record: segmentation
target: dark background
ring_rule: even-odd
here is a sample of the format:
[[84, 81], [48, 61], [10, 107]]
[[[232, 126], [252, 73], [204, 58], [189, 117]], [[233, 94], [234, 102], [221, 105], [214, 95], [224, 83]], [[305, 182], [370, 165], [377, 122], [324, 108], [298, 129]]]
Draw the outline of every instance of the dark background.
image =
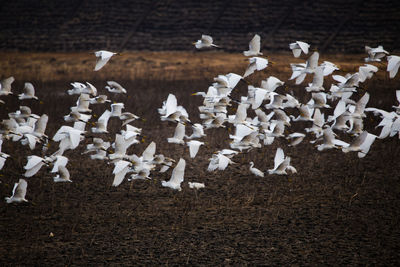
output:
[[400, 23], [400, 2], [387, 0], [379, 1], [334, 1], [324, 0], [320, 1], [268, 0], [243, 1], [239, 0], [225, 1], [183, 1], [165, 0], [151, 1], [147, 0], [119, 1], [92, 0], [46, 1], [19, 0], [21, 1], [3, 1], [0, 7], [0, 50], [39, 51], [72, 51], [105, 49], [116, 50], [186, 50], [193, 49], [191, 43], [199, 38], [203, 33], [213, 35], [215, 43], [222, 46], [225, 51], [245, 50], [249, 41], [255, 33], [261, 34], [264, 50], [287, 50], [289, 43], [298, 40], [308, 42], [321, 51], [338, 52], [363, 53], [365, 45], [375, 46], [380, 45], [392, 52], [399, 49]]

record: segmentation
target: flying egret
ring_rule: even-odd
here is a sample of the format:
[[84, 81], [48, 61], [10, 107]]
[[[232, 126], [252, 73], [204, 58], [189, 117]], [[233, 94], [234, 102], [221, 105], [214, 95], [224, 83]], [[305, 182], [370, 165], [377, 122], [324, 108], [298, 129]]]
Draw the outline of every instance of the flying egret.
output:
[[38, 97], [35, 96], [35, 89], [32, 83], [28, 82], [27, 82], [24, 84], [23, 93], [18, 95], [19, 100], [28, 99], [34, 99], [38, 100]]
[[389, 54], [386, 50], [384, 50], [382, 46], [379, 46], [375, 48], [372, 48], [368, 46], [365, 46], [365, 52], [369, 55], [367, 56], [369, 57], [365, 58], [365, 62], [380, 62], [382, 58]]
[[185, 143], [187, 144], [189, 148], [190, 156], [191, 158], [195, 158], [195, 156], [196, 156], [201, 145], [204, 145], [204, 142], [201, 142], [196, 140], [192, 140]]
[[255, 34], [255, 35], [252, 39], [249, 44], [249, 50], [243, 52], [244, 56], [255, 56], [262, 55], [261, 51], [260, 53], [261, 43], [261, 39], [259, 35], [257, 34]]
[[27, 188], [27, 184], [26, 180], [22, 179], [19, 179], [19, 182], [14, 184], [12, 195], [11, 197], [5, 197], [5, 199], [8, 204], [11, 203], [15, 202], [18, 203], [23, 202], [27, 202], [29, 201], [25, 199]]
[[264, 69], [268, 66], [268, 59], [259, 57], [252, 57], [250, 58], [249, 59], [249, 64], [243, 76], [243, 78], [244, 78], [250, 75], [256, 71], [260, 71]]
[[302, 51], [304, 54], [308, 54], [309, 49], [310, 45], [307, 43], [301, 41], [297, 41], [293, 43], [291, 43], [290, 42], [289, 47], [292, 51], [295, 58], [298, 58], [300, 55]]
[[175, 190], [181, 191], [181, 183], [183, 182], [184, 178], [184, 174], [186, 163], [186, 161], [182, 158], [180, 158], [180, 159], [174, 169], [173, 169], [171, 177], [169, 181], [162, 181], [161, 183], [163, 187], [168, 187]]
[[168, 143], [183, 144], [184, 144], [183, 137], [184, 139], [185, 133], [185, 126], [183, 123], [179, 123], [178, 121], [176, 128], [175, 129], [174, 136], [170, 138], [167, 138]]
[[114, 81], [107, 81], [107, 83], [108, 85], [104, 87], [111, 93], [122, 94], [126, 94], [127, 92], [128, 91], [124, 88], [118, 83]]
[[70, 179], [70, 174], [68, 170], [65, 166], [61, 165], [59, 165], [58, 168], [58, 173], [54, 178], [53, 176], [53, 181], [56, 182], [73, 182]]
[[11, 86], [14, 81], [15, 80], [13, 76], [6, 78], [0, 81], [0, 97], [1, 95], [5, 95], [14, 94], [11, 91]]
[[297, 171], [294, 167], [290, 165], [290, 157], [285, 157], [283, 150], [281, 148], [277, 148], [277, 149], [274, 160], [274, 169], [267, 170], [269, 174], [288, 175], [286, 171], [290, 171], [292, 173], [297, 173]]
[[104, 67], [105, 64], [109, 61], [112, 56], [117, 55], [120, 53], [109, 52], [111, 51], [100, 50], [95, 52], [96, 60], [96, 64], [94, 70], [95, 71], [97, 71]]
[[197, 49], [199, 49], [207, 47], [220, 47], [214, 44], [213, 43], [213, 38], [211, 36], [203, 34], [200, 40], [197, 40], [197, 42], [193, 43]]

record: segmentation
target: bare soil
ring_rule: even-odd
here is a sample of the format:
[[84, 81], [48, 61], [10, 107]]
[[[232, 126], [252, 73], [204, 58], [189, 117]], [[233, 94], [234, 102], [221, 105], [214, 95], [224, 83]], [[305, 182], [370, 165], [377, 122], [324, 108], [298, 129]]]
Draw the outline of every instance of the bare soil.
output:
[[[80, 155], [89, 140], [83, 141], [78, 149], [64, 153], [70, 160], [68, 167], [73, 183], [61, 184], [52, 182], [52, 175], [44, 168], [34, 177], [28, 178], [27, 204], [11, 204], [0, 202], [0, 265], [25, 265], [48, 266], [77, 265], [233, 265], [398, 265], [400, 261], [400, 182], [400, 140], [396, 137], [376, 141], [365, 159], [358, 159], [356, 154], [337, 151], [318, 152], [308, 137], [297, 147], [289, 147], [284, 139], [275, 141], [272, 145], [238, 155], [233, 160], [238, 163], [221, 172], [207, 173], [208, 159], [214, 151], [229, 147], [228, 130], [218, 129], [207, 131], [207, 147], [202, 148], [195, 159], [190, 159], [187, 147], [167, 143], [166, 138], [173, 135], [175, 124], [160, 121], [157, 111], [169, 93], [175, 93], [179, 103], [187, 109], [193, 122], [199, 122], [197, 106], [201, 104], [201, 97], [190, 95], [195, 91], [206, 91], [216, 75], [232, 72], [243, 73], [247, 64], [241, 55], [220, 53], [132, 52], [112, 59], [100, 72], [93, 72], [95, 57], [90, 54], [0, 54], [0, 72], [3, 77], [15, 75], [14, 92], [20, 92], [24, 82], [30, 81], [37, 87], [37, 94], [41, 101], [24, 101], [37, 114], [47, 113], [50, 118], [46, 133], [51, 137], [64, 122], [62, 117], [76, 101], [76, 96], [68, 96], [66, 92], [72, 81], [90, 81], [103, 94], [106, 80], [116, 80], [128, 89], [128, 96], [109, 96], [116, 101], [125, 103], [125, 110], [146, 118], [146, 122], [136, 121], [132, 125], [142, 128], [147, 140], [131, 148], [128, 152], [139, 154], [153, 140], [157, 145], [157, 151], [178, 160], [181, 156], [187, 160], [183, 190], [179, 192], [161, 187], [160, 181], [169, 179], [171, 171], [164, 174], [152, 171], [152, 181], [123, 182], [118, 188], [111, 187], [113, 165], [100, 161], [93, 161], [86, 155]], [[2, 151], [11, 155], [0, 175], [0, 197], [9, 196], [14, 183], [22, 176], [27, 155], [42, 155], [40, 147], [31, 152], [28, 147], [5, 140]], [[385, 72], [381, 70], [376, 77], [366, 83], [363, 90], [370, 92], [371, 99], [368, 105], [388, 110], [395, 104], [395, 90], [399, 88], [399, 77], [389, 80]], [[268, 58], [276, 64], [249, 80], [254, 81], [273, 75], [287, 82], [288, 88], [304, 103], [310, 98], [302, 88], [287, 80], [291, 76], [289, 62], [302, 62], [287, 55], [277, 55]], [[287, 176], [267, 175], [263, 178], [253, 176], [248, 169], [250, 161], [254, 161], [256, 167], [265, 172], [273, 167], [273, 159], [277, 147], [282, 147], [298, 170], [297, 174]], [[337, 63], [346, 71], [355, 71], [362, 63], [362, 55], [327, 55], [320, 58]], [[11, 96], [1, 98], [7, 103], [0, 107], [0, 119], [6, 118], [8, 112], [17, 110], [21, 103]], [[368, 115], [365, 127], [373, 133], [379, 133], [379, 129], [373, 129], [380, 121]], [[113, 118], [109, 125], [111, 134], [103, 137], [113, 139], [120, 126], [118, 119]], [[195, 191], [188, 188], [187, 181], [205, 182], [206, 189]], [[291, 130], [301, 131], [308, 123], [293, 123]], [[236, 90], [235, 95], [244, 95], [247, 89], [242, 83]], [[93, 113], [99, 115], [106, 107], [93, 107]], [[52, 144], [47, 154], [57, 150], [57, 144]], [[342, 136], [345, 141], [350, 141], [352, 137]], [[330, 88], [328, 79], [324, 87]]]

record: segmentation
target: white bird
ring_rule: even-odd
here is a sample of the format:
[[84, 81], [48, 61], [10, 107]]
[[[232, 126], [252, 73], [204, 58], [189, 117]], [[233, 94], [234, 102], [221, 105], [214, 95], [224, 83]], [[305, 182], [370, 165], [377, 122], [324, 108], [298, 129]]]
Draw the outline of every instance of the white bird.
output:
[[186, 163], [186, 161], [182, 158], [180, 158], [180, 159], [174, 169], [173, 169], [171, 177], [169, 181], [162, 181], [161, 183], [163, 187], [168, 187], [175, 190], [181, 191], [181, 184], [184, 180], [184, 174]]
[[317, 146], [318, 151], [322, 151], [324, 150], [336, 148], [343, 147], [347, 147], [350, 145], [349, 144], [335, 138], [335, 135], [331, 127], [329, 126], [325, 126], [325, 128], [323, 131], [323, 143], [318, 145]]
[[183, 144], [184, 144], [183, 137], [184, 139], [185, 133], [185, 125], [182, 123], [177, 123], [177, 125], [175, 129], [174, 136], [170, 138], [167, 138], [168, 143]]
[[38, 99], [35, 95], [35, 91], [34, 87], [31, 82], [27, 82], [24, 84], [23, 93], [18, 95], [19, 100], [28, 99]]
[[5, 95], [14, 94], [11, 91], [11, 86], [14, 81], [15, 80], [13, 76], [6, 78], [0, 81], [0, 97], [1, 95]]
[[250, 40], [249, 46], [249, 50], [243, 52], [244, 56], [255, 56], [262, 55], [261, 51], [260, 53], [261, 43], [261, 39], [259, 35], [257, 34], [255, 34], [255, 35], [251, 41]]
[[87, 94], [81, 93], [76, 103], [76, 106], [70, 108], [72, 112], [73, 111], [76, 111], [81, 113], [85, 113], [89, 112], [89, 113], [93, 110], [89, 109], [90, 99], [90, 98], [89, 94]]
[[389, 54], [386, 50], [384, 50], [382, 46], [379, 46], [375, 48], [372, 48], [368, 46], [365, 46], [365, 52], [369, 55], [367, 56], [369, 57], [365, 58], [365, 62], [380, 62], [382, 58]]
[[225, 75], [218, 75], [218, 76], [214, 78], [215, 83], [212, 85], [214, 86], [218, 89], [221, 88], [225, 88], [234, 89], [239, 82], [243, 77], [237, 74], [233, 73], [229, 73]]
[[260, 87], [267, 90], [268, 91], [272, 92], [276, 90], [276, 88], [277, 88], [284, 85], [284, 82], [277, 78], [273, 76], [269, 76], [267, 80], [263, 80], [261, 81], [261, 85]]
[[190, 156], [191, 158], [195, 158], [195, 157], [197, 154], [200, 146], [205, 144], [203, 143], [205, 142], [201, 142], [196, 140], [192, 140], [185, 143], [187, 144], [189, 148]]
[[330, 105], [327, 104], [327, 94], [323, 92], [319, 92], [317, 93], [313, 92], [312, 95], [312, 97], [313, 103], [308, 105], [312, 108], [330, 108]]
[[323, 68], [323, 75], [326, 76], [331, 75], [334, 71], [339, 70], [338, 66], [333, 63], [328, 61], [324, 61], [320, 66], [324, 67]]
[[6, 202], [9, 204], [14, 202], [19, 203], [25, 201], [23, 202], [27, 202], [29, 201], [25, 199], [27, 188], [27, 184], [26, 180], [22, 179], [19, 179], [19, 182], [14, 184], [14, 185], [11, 197], [5, 197]]
[[243, 78], [244, 78], [250, 75], [256, 71], [260, 71], [264, 69], [268, 66], [268, 59], [259, 57], [252, 57], [250, 58], [249, 59], [249, 64], [243, 76]]
[[208, 166], [207, 171], [212, 172], [210, 171], [215, 171], [216, 169], [221, 170], [225, 170], [229, 164], [234, 164], [236, 163], [232, 161], [228, 155], [225, 155], [220, 152], [219, 152], [215, 154], [214, 153], [211, 159], [209, 159], [210, 162]]
[[99, 70], [109, 61], [112, 56], [117, 55], [119, 54], [117, 53], [111, 52], [109, 51], [101, 50], [95, 52], [96, 60], [96, 64], [94, 70], [94, 71], [98, 71]]
[[108, 133], [107, 128], [108, 122], [111, 116], [112, 112], [108, 110], [105, 110], [103, 114], [99, 117], [97, 123], [96, 121], [96, 126], [91, 128], [91, 131], [94, 133]]
[[323, 91], [325, 90], [323, 86], [324, 79], [323, 72], [323, 67], [319, 66], [315, 69], [312, 83], [309, 83], [307, 87], [305, 87], [306, 91], [309, 92], [316, 92]]
[[103, 104], [107, 102], [110, 103], [111, 101], [106, 99], [109, 97], [106, 95], [100, 95], [93, 98], [90, 98], [89, 101], [90, 104]]
[[119, 134], [116, 134], [115, 141], [114, 145], [113, 145], [115, 149], [114, 153], [108, 155], [111, 160], [117, 159], [121, 159], [125, 157], [126, 157], [126, 152], [129, 147], [133, 144], [138, 143], [138, 141], [134, 138], [136, 137], [132, 137], [128, 139], [125, 139], [123, 135]]
[[119, 160], [115, 162], [114, 161], [115, 166], [113, 171], [114, 177], [113, 183], [112, 186], [116, 187], [120, 185], [124, 179], [132, 164], [130, 162], [123, 160]]
[[264, 177], [264, 173], [258, 169], [254, 167], [254, 162], [250, 162], [250, 166], [249, 168], [250, 172], [257, 176], [262, 177]]
[[58, 168], [58, 173], [54, 178], [53, 176], [53, 181], [56, 182], [73, 182], [70, 179], [70, 174], [68, 170], [65, 166], [61, 165], [59, 165]]
[[105, 87], [109, 92], [119, 94], [126, 94], [127, 92], [128, 91], [124, 88], [118, 83], [114, 81], [107, 81], [108, 86], [105, 86]]
[[293, 43], [291, 43], [290, 42], [289, 47], [292, 51], [295, 58], [298, 58], [300, 55], [302, 51], [304, 54], [308, 54], [309, 49], [310, 45], [307, 43], [301, 41], [297, 41]]
[[361, 158], [365, 157], [367, 153], [368, 153], [373, 142], [375, 141], [376, 137], [375, 135], [371, 134], [366, 131], [365, 131], [360, 134], [360, 135], [356, 137], [352, 143], [347, 147], [343, 147], [342, 150], [345, 153], [349, 153], [347, 152], [354, 151], [359, 152], [357, 157]]
[[277, 148], [277, 149], [274, 160], [274, 169], [269, 169], [268, 172], [270, 174], [287, 175], [286, 169], [287, 170], [293, 173], [297, 173], [297, 171], [294, 167], [290, 165], [290, 157], [285, 157], [283, 150], [281, 148]]
[[115, 104], [111, 104], [111, 115], [109, 116], [114, 117], [120, 117], [122, 114], [122, 109], [124, 109], [124, 104], [122, 103], [113, 103]]
[[373, 75], [375, 73], [379, 70], [378, 69], [376, 66], [369, 64], [365, 64], [364, 66], [360, 66], [359, 69], [358, 74], [359, 72], [359, 82], [363, 83], [365, 80], [370, 79]]
[[60, 155], [57, 155], [53, 161], [52, 163], [53, 167], [50, 173], [54, 173], [58, 172], [59, 167], [62, 166], [66, 166], [68, 162], [68, 158], [64, 156]]
[[200, 123], [196, 123], [191, 126], [193, 131], [192, 135], [188, 136], [185, 137], [189, 139], [201, 138], [205, 136], [203, 125], [199, 124]]
[[312, 116], [314, 112], [314, 108], [310, 108], [310, 106], [306, 104], [300, 104], [302, 105], [297, 108], [299, 112], [299, 116], [295, 118], [293, 115], [290, 115], [290, 117], [292, 120], [293, 121], [313, 121], [313, 120]]
[[24, 175], [26, 177], [31, 177], [35, 175], [40, 169], [43, 165], [47, 164], [47, 161], [43, 158], [38, 156], [32, 155], [27, 157], [28, 161], [24, 168], [26, 171]]
[[220, 47], [214, 44], [213, 43], [213, 38], [211, 36], [203, 34], [200, 40], [197, 40], [197, 42], [193, 43], [197, 49], [200, 49], [206, 47]]
[[188, 182], [189, 188], [194, 189], [200, 189], [205, 188], [205, 184], [204, 183], [192, 182]]
[[301, 143], [305, 137], [305, 134], [301, 133], [296, 133], [298, 132], [290, 134], [286, 137], [287, 140], [291, 140], [289, 144], [289, 146], [295, 146]]
[[388, 73], [389, 71], [389, 76], [390, 78], [394, 78], [396, 75], [400, 66], [400, 56], [396, 56], [392, 55], [393, 56], [387, 56], [388, 63], [387, 68]]
[[123, 121], [122, 125], [120, 126], [124, 126], [131, 122], [135, 120], [140, 119], [140, 117], [130, 112], [123, 112], [119, 117], [120, 120]]

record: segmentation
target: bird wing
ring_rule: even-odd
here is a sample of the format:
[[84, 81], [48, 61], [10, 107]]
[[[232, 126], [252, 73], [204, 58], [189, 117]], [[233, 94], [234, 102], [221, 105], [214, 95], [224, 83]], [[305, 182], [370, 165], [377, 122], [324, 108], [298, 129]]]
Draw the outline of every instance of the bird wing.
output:
[[361, 146], [366, 139], [368, 135], [368, 132], [367, 131], [363, 131], [359, 136], [357, 136], [351, 144], [352, 147], [360, 147], [361, 149]]
[[27, 157], [28, 161], [26, 165], [24, 167], [25, 170], [28, 170], [32, 168], [44, 160], [42, 157], [37, 156], [33, 155], [32, 155]]
[[359, 152], [358, 153], [358, 157], [361, 158], [365, 157], [366, 155], [369, 151], [372, 144], [375, 140], [377, 136], [369, 133], [367, 133], [367, 135], [360, 147], [361, 151]]
[[127, 166], [128, 168], [131, 163], [127, 161], [123, 160], [118, 160], [120, 161], [115, 162], [115, 166], [113, 172], [113, 174], [117, 174], [124, 170]]
[[281, 148], [277, 148], [277, 149], [274, 159], [274, 170], [275, 170], [283, 163], [284, 159], [284, 153], [282, 149]]
[[256, 88], [255, 91], [254, 98], [254, 102], [252, 104], [252, 109], [256, 109], [261, 106], [261, 105], [264, 100], [264, 99], [268, 92], [267, 90], [260, 88]]
[[155, 152], [156, 152], [156, 143], [152, 141], [142, 153], [143, 161], [149, 161], [153, 160]]
[[256, 63], [250, 63], [247, 68], [243, 76], [244, 77], [246, 77], [252, 74], [257, 68], [257, 67]]
[[24, 85], [23, 92], [25, 95], [30, 96], [34, 96], [35, 94], [35, 90], [33, 84], [29, 82], [26, 82]]
[[171, 94], [169, 94], [166, 103], [166, 112], [165, 116], [167, 117], [177, 111], [177, 100], [175, 95]]
[[313, 86], [319, 87], [323, 86], [324, 79], [323, 72], [323, 67], [319, 66], [318, 66], [315, 71], [314, 73], [313, 80], [312, 82]]
[[179, 184], [183, 182], [184, 180], [184, 172], [186, 164], [186, 161], [182, 158], [181, 157], [175, 168], [173, 169], [171, 177], [169, 181], [171, 183], [175, 184]]
[[[118, 161], [115, 167], [113, 172], [113, 174], [115, 174], [112, 186], [114, 186], [115, 187], [120, 185], [125, 177], [125, 176], [129, 169], [129, 162], [125, 163], [126, 161], [121, 161], [123, 162], [124, 163], [120, 163], [120, 161]], [[120, 166], [117, 165], [119, 162]], [[115, 170], [118, 169], [117, 173]]]
[[314, 69], [318, 66], [319, 54], [318, 52], [315, 52], [308, 58], [307, 63], [307, 68]]
[[259, 71], [263, 70], [264, 69], [268, 66], [268, 59], [259, 57], [254, 57], [256, 65], [256, 69]]
[[13, 196], [17, 198], [20, 198], [25, 199], [27, 188], [27, 184], [26, 180], [22, 179], [19, 179], [19, 181], [17, 187], [14, 186], [13, 192]]
[[37, 137], [31, 134], [26, 134], [24, 135], [28, 142], [29, 146], [30, 149], [33, 150], [35, 149], [35, 146], [38, 139], [37, 138]]
[[14, 81], [15, 80], [13, 76], [9, 77], [0, 81], [1, 86], [0, 87], [0, 91], [9, 92], [11, 92], [11, 85]]
[[32, 167], [28, 169], [26, 169], [26, 172], [24, 174], [25, 177], [31, 177], [37, 173], [44, 164], [43, 162], [40, 162], [36, 165], [35, 165]]
[[357, 102], [355, 111], [353, 112], [359, 114], [363, 114], [366, 106], [369, 100], [370, 96], [368, 92], [366, 92], [362, 98]]
[[250, 41], [249, 45], [249, 49], [251, 52], [258, 53], [260, 52], [261, 39], [259, 35], [257, 34], [255, 34], [255, 35], [251, 41]]
[[235, 88], [238, 83], [242, 78], [243, 77], [239, 75], [234, 73], [230, 73], [225, 76], [228, 78], [228, 87], [232, 89]]
[[44, 114], [35, 122], [34, 132], [40, 134], [40, 135], [44, 135], [45, 130], [48, 122], [48, 115]]
[[58, 172], [59, 172], [62, 179], [66, 180], [70, 180], [70, 174], [68, 170], [65, 166], [66, 165], [59, 165], [58, 168]]
[[177, 123], [177, 125], [175, 129], [174, 135], [173, 137], [179, 140], [183, 140], [183, 139], [185, 135], [185, 125], [181, 123]]
[[56, 160], [53, 164], [53, 167], [51, 171], [49, 172], [53, 173], [58, 172], [58, 170], [60, 166], [64, 166], [64, 167], [66, 166], [68, 162], [68, 158], [64, 156], [60, 155], [58, 155], [56, 156]]
[[193, 140], [188, 142], [187, 141], [187, 145], [189, 146], [190, 157], [194, 159], [197, 154], [199, 149], [199, 147], [203, 144], [205, 143], [199, 141]]
[[316, 110], [315, 108], [313, 119], [313, 124], [314, 124], [319, 127], [322, 127], [325, 121], [323, 116], [318, 108]]
[[293, 55], [296, 59], [297, 58], [300, 56], [302, 50], [299, 48], [293, 47], [295, 48], [291, 48], [292, 50]]
[[97, 71], [101, 69], [110, 59], [115, 53], [107, 51], [101, 50], [103, 51], [99, 51], [95, 52], [95, 56], [97, 57], [96, 63], [94, 71]]
[[391, 55], [393, 56], [387, 56], [388, 65], [387, 66], [387, 71], [392, 71], [396, 66], [397, 65], [400, 63], [400, 58], [399, 56], [395, 56]]
[[204, 35], [204, 33], [201, 37], [202, 44], [203, 43], [206, 45], [210, 46], [213, 42], [213, 38], [211, 36], [207, 35]]
[[300, 41], [298, 41], [296, 42], [303, 52], [304, 54], [308, 54], [310, 45], [307, 43]]

